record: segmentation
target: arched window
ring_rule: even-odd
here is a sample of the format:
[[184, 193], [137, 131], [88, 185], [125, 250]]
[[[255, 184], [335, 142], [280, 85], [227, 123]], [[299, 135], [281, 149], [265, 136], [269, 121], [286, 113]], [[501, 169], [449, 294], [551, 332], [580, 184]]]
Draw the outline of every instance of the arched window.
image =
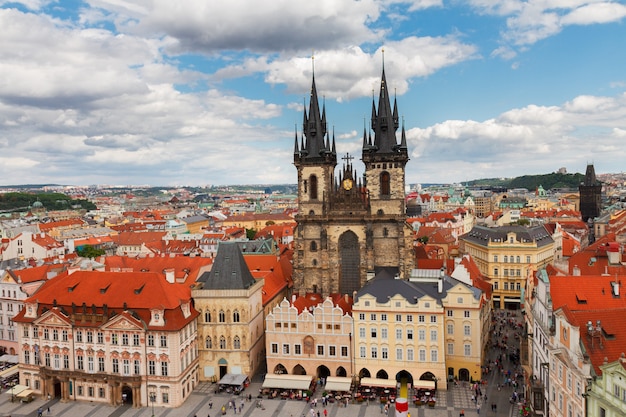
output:
[[317, 243], [314, 241], [313, 240], [310, 244], [310, 251], [317, 251]]
[[210, 311], [206, 311], [204, 316], [205, 320], [206, 323], [210, 323], [211, 321], [211, 315]]
[[315, 175], [311, 175], [309, 180], [310, 184], [310, 191], [309, 195], [310, 199], [315, 200], [319, 199], [318, 198], [318, 183], [317, 178]]
[[380, 174], [380, 190], [381, 196], [390, 196], [390, 177], [389, 173], [385, 171]]
[[212, 340], [210, 336], [207, 336], [205, 340], [205, 348], [210, 349], [212, 348]]
[[240, 315], [237, 309], [233, 313], [233, 322], [237, 323], [240, 322]]
[[224, 336], [221, 336], [220, 339], [220, 349], [226, 349], [226, 340]]
[[233, 344], [234, 349], [239, 349], [241, 348], [241, 344], [239, 336], [235, 336], [234, 339]]
[[224, 323], [225, 321], [225, 314], [223, 310], [220, 310], [219, 315], [219, 321], [220, 323]]

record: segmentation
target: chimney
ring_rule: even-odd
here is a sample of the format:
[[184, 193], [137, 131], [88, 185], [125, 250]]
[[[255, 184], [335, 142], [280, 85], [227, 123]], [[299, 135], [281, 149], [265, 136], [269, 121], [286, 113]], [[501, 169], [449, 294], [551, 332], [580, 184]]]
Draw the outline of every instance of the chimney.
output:
[[572, 270], [573, 276], [579, 276], [581, 275], [581, 271], [579, 267], [576, 264], [573, 268], [573, 272]]
[[175, 281], [175, 271], [173, 268], [169, 268], [164, 270], [166, 281], [173, 284]]
[[441, 275], [438, 279], [438, 293], [440, 293], [440, 295], [443, 291], [443, 275]]

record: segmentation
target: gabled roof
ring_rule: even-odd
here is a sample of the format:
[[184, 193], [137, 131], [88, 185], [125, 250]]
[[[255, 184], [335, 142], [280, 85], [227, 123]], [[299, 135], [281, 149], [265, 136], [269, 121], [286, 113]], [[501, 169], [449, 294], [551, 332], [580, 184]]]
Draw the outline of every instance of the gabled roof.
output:
[[553, 310], [566, 305], [571, 311], [603, 309], [607, 310], [614, 309], [622, 309], [626, 308], [626, 296], [621, 290], [619, 297], [614, 296], [612, 292], [614, 282], [618, 282], [622, 290], [621, 277], [596, 275], [590, 276], [573, 276], [550, 276], [550, 292], [552, 299]]
[[122, 256], [108, 256], [106, 257], [101, 257], [97, 260], [105, 264], [107, 270], [113, 272], [125, 271], [130, 272], [155, 273], [165, 276], [165, 271], [173, 269], [176, 282], [190, 285], [196, 281], [200, 272], [207, 268], [214, 261], [210, 258], [202, 257], [174, 256], [176, 257], [164, 256], [160, 256], [141, 258], [134, 258]]
[[118, 235], [114, 237], [115, 242], [120, 246], [139, 246], [146, 243], [150, 242], [159, 241], [163, 239], [167, 232], [157, 231], [158, 232], [146, 231], [144, 232], [122, 232]]
[[221, 242], [218, 247], [217, 255], [215, 257], [213, 266], [210, 272], [204, 272], [197, 281], [203, 284], [202, 288], [219, 290], [230, 289], [247, 289], [254, 285], [256, 281], [250, 272], [239, 247], [237, 242]]
[[45, 223], [39, 223], [39, 231], [47, 233], [52, 230], [58, 228], [80, 227], [85, 225], [85, 223], [82, 219], [78, 218], [56, 221]]

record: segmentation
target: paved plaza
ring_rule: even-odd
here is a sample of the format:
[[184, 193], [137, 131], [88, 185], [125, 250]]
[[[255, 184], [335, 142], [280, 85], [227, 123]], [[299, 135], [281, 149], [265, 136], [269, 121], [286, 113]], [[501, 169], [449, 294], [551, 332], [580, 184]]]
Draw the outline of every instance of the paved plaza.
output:
[[[113, 407], [108, 405], [81, 401], [62, 403], [55, 399], [49, 401], [38, 399], [29, 404], [11, 403], [11, 396], [3, 392], [0, 398], [0, 416], [23, 417], [36, 417], [38, 409], [42, 407], [44, 416], [59, 417], [152, 417], [152, 407], [134, 408], [127, 406]], [[215, 385], [203, 383], [199, 385], [182, 406], [177, 408], [154, 407], [154, 417], [217, 417], [221, 415], [220, 408], [233, 398], [236, 398], [236, 404], [240, 405], [240, 397], [233, 397], [227, 394], [214, 394]], [[450, 386], [448, 391], [440, 391], [437, 395], [437, 405], [433, 409], [426, 406], [417, 407], [411, 404], [409, 410], [411, 417], [458, 417], [462, 409], [467, 417], [478, 417], [476, 406], [471, 400], [472, 391], [466, 386]], [[294, 400], [262, 399], [263, 409], [257, 408], [254, 397], [252, 402], [245, 402], [241, 417], [310, 417], [310, 406], [307, 402]], [[346, 407], [340, 407], [335, 403], [326, 407], [329, 417], [381, 417], [381, 408], [373, 402], [369, 404], [350, 404]], [[482, 409], [480, 415], [488, 417], [510, 417], [512, 410], [511, 406], [498, 408], [498, 414]], [[500, 403], [508, 404], [508, 391], [492, 392], [492, 400], [502, 396]], [[257, 394], [261, 385], [261, 381], [253, 381], [244, 393]], [[316, 409], [323, 416], [323, 408], [320, 401]], [[228, 410], [226, 416], [241, 415]], [[393, 406], [390, 410], [390, 416], [393, 417]], [[319, 389], [316, 396], [322, 394]], [[213, 407], [209, 408], [209, 403], [213, 403]], [[50, 406], [50, 415], [46, 410]]]

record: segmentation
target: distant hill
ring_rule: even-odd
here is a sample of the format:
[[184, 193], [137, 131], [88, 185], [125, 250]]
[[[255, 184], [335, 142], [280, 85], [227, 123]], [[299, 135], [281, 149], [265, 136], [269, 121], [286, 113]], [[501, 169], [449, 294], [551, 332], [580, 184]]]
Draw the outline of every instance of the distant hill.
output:
[[528, 175], [512, 178], [499, 178], [481, 179], [470, 181], [466, 184], [471, 187], [498, 187], [510, 189], [517, 188], [524, 188], [532, 191], [541, 186], [546, 190], [561, 188], [578, 189], [578, 187], [584, 180], [584, 174], [578, 173], [571, 174], [551, 173], [552, 174], [534, 175]]
[[75, 200], [63, 194], [57, 193], [35, 193], [12, 192], [8, 193], [0, 194], [0, 211], [5, 212], [25, 210], [31, 208], [35, 203], [39, 203], [48, 210], [63, 210], [71, 208], [82, 208], [88, 210], [97, 209], [94, 204], [86, 200]]

